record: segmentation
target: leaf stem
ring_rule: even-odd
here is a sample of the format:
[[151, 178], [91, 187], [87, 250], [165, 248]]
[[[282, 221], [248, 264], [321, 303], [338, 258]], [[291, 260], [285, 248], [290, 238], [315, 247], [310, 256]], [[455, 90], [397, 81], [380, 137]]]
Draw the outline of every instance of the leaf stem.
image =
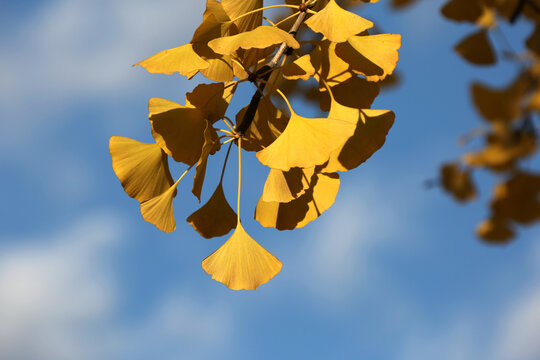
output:
[[290, 104], [290, 103], [286, 97], [280, 89], [276, 88], [275, 90], [276, 90], [284, 100], [286, 103], [291, 113], [291, 114], [295, 114], [295, 113], [292, 108]]
[[242, 138], [240, 136], [238, 139], [238, 184], [237, 205], [237, 220], [239, 224], [240, 222], [240, 206], [241, 186], [241, 142]]

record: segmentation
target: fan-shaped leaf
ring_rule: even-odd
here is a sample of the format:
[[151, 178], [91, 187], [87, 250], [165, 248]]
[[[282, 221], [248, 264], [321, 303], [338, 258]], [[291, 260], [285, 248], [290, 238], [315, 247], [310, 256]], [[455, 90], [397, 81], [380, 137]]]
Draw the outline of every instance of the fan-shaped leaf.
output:
[[298, 168], [291, 168], [290, 170], [285, 172], [280, 170], [270, 169], [270, 172], [266, 181], [261, 199], [266, 202], [273, 202], [286, 203], [297, 198], [305, 193], [306, 189], [310, 187], [311, 178], [314, 172], [314, 168], [308, 168], [304, 169]]
[[225, 55], [232, 55], [237, 49], [264, 49], [276, 44], [280, 44], [284, 42], [291, 48], [298, 49], [300, 45], [293, 36], [282, 30], [281, 29], [269, 26], [260, 26], [253, 30], [235, 35], [217, 38], [209, 42], [208, 44], [211, 49], [217, 53]]
[[140, 204], [140, 210], [144, 220], [153, 224], [160, 230], [169, 233], [175, 230], [176, 227], [173, 210], [173, 199], [176, 195], [176, 190], [179, 180], [171, 186], [168, 190], [161, 194]]
[[189, 78], [196, 74], [200, 70], [207, 68], [210, 65], [194, 51], [192, 44], [187, 44], [175, 48], [164, 50], [134, 65], [139, 65], [151, 73], [161, 73], [170, 75], [176, 72]]

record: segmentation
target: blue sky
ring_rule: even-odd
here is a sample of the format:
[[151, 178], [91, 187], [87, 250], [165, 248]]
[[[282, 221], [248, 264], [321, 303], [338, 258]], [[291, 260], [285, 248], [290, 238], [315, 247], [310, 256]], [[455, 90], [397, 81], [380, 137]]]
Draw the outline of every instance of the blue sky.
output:
[[[244, 187], [242, 203], [246, 231], [285, 263], [280, 274], [254, 292], [235, 292], [214, 281], [201, 269], [200, 262], [227, 238], [203, 240], [184, 220], [196, 207], [189, 180], [180, 185], [175, 207], [178, 228], [173, 234], [163, 234], [140, 218], [137, 202], [124, 193], [111, 168], [107, 145], [110, 135], [128, 136], [141, 141], [151, 141], [146, 106], [149, 97], [163, 97], [180, 103], [201, 78], [191, 82], [177, 76], [153, 75], [131, 65], [161, 50], [188, 42], [201, 17], [204, 2], [181, 0], [56, 0], [0, 2], [0, 143], [1, 188], [5, 204], [0, 210], [0, 358], [13, 360], [104, 359], [220, 359], [329, 358], [465, 360], [469, 359], [532, 360], [540, 358], [540, 234], [537, 228], [523, 229], [519, 240], [505, 247], [488, 247], [473, 237], [474, 226], [486, 216], [492, 178], [481, 173], [476, 177], [482, 189], [478, 202], [462, 207], [437, 190], [425, 191], [423, 181], [435, 177], [440, 162], [459, 157], [463, 150], [455, 146], [457, 137], [480, 123], [468, 95], [468, 82], [478, 78], [494, 85], [504, 85], [517, 71], [509, 63], [490, 70], [470, 67], [453, 54], [452, 46], [473, 28], [448, 22], [439, 17], [440, 0], [424, 0], [406, 12], [390, 13], [384, 1], [364, 8], [361, 14], [377, 22], [384, 31], [404, 35], [398, 67], [404, 81], [399, 88], [381, 94], [373, 107], [394, 110], [397, 116], [385, 146], [361, 167], [344, 175], [335, 205], [316, 222], [292, 233], [265, 229], [250, 218], [267, 174], [252, 154], [245, 156]], [[233, 163], [225, 180], [229, 200], [234, 204], [235, 174]], [[531, 30], [527, 25], [505, 30], [519, 40]], [[210, 161], [210, 175], [220, 171], [222, 157]], [[216, 181], [206, 183], [203, 197], [208, 198]], [[312, 110], [300, 107], [298, 114], [309, 114]]]

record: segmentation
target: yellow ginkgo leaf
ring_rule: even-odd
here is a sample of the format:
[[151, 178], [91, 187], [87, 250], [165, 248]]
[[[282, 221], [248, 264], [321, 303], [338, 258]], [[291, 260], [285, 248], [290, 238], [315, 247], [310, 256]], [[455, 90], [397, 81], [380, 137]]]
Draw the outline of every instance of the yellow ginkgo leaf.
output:
[[346, 41], [351, 37], [373, 27], [374, 23], [361, 17], [340, 7], [334, 0], [330, 0], [324, 8], [316, 14], [310, 17], [305, 23], [308, 26], [314, 31], [321, 33], [330, 41], [338, 43]]
[[305, 169], [297, 168], [292, 168], [288, 171], [285, 172], [280, 170], [270, 169], [270, 172], [264, 186], [263, 193], [261, 199], [266, 202], [273, 202], [286, 203], [297, 198], [305, 193], [306, 189], [310, 187], [311, 178], [314, 172], [314, 167]]
[[329, 118], [307, 118], [299, 116], [293, 112], [285, 131], [270, 145], [257, 153], [257, 157], [261, 163], [271, 168], [286, 171], [293, 167], [307, 168], [316, 166], [325, 163], [329, 159], [331, 152], [344, 144], [347, 139], [354, 134], [355, 124], [346, 121]]
[[176, 189], [180, 179], [175, 183], [165, 192], [151, 199], [141, 202], [140, 206], [140, 210], [144, 220], [155, 225], [160, 230], [169, 233], [175, 230], [176, 227], [173, 210], [173, 199], [176, 195]]
[[401, 46], [401, 35], [395, 34], [379, 34], [381, 35], [361, 36], [354, 36], [348, 39], [346, 43], [337, 44], [336, 49], [336, 54], [347, 63], [349, 63], [354, 72], [364, 75], [368, 81], [379, 81], [392, 74], [399, 59], [398, 50]]
[[483, 222], [478, 226], [476, 231], [478, 236], [484, 240], [489, 243], [496, 244], [502, 244], [507, 243], [516, 235], [512, 228], [509, 222], [506, 219], [492, 218]]
[[440, 181], [443, 189], [452, 195], [457, 201], [462, 202], [470, 201], [476, 197], [477, 193], [476, 188], [469, 171], [463, 171], [457, 163], [449, 163], [441, 167], [440, 175], [441, 177]]
[[202, 149], [201, 156], [197, 164], [193, 183], [192, 192], [198, 199], [200, 203], [202, 189], [204, 182], [206, 171], [208, 156], [214, 153], [220, 149], [220, 145], [219, 138], [216, 131], [208, 121], [204, 134], [204, 144]]
[[216, 54], [213, 50], [208, 47], [207, 43], [195, 43], [194, 48], [199, 55], [208, 62], [209, 66], [206, 68], [200, 70], [200, 73], [208, 79], [218, 82], [227, 82], [233, 80], [234, 76], [232, 56]]
[[273, 227], [279, 230], [290, 230], [303, 227], [320, 216], [325, 211], [330, 208], [334, 201], [339, 189], [340, 181], [337, 172], [330, 174], [314, 174], [311, 179], [310, 188], [301, 196], [287, 203], [271, 202], [264, 202], [261, 196], [258, 202], [255, 212], [255, 218], [259, 223], [265, 227]]
[[461, 41], [455, 48], [455, 49], [463, 58], [472, 63], [478, 65], [492, 65], [496, 63], [496, 56], [491, 43], [487, 35], [487, 30], [481, 30], [468, 36]]
[[307, 54], [284, 66], [282, 70], [283, 77], [289, 80], [294, 80], [301, 79], [305, 81], [315, 74], [315, 69], [312, 64], [310, 55]]
[[282, 263], [274, 256], [249, 236], [243, 228], [240, 222], [238, 222], [236, 229], [232, 236], [218, 249], [208, 257], [202, 261], [202, 267], [213, 279], [222, 283], [232, 290], [255, 290], [262, 284], [266, 283], [278, 273], [279, 273], [282, 267]]
[[228, 83], [212, 83], [210, 84], [200, 84], [191, 92], [186, 94], [186, 99], [188, 103], [202, 111], [207, 120], [213, 123], [223, 118], [236, 89], [236, 84], [234, 83], [226, 84]]
[[221, 4], [217, 5], [211, 5], [211, 8], [208, 8], [208, 4], [212, 3], [208, 1], [207, 4], [207, 8], [203, 16], [203, 21], [195, 31], [191, 41], [192, 44], [197, 43], [206, 43], [211, 40], [226, 35], [229, 31], [236, 32], [236, 28], [231, 28], [231, 24], [227, 15], [223, 11]]
[[187, 222], [201, 235], [206, 238], [222, 236], [230, 232], [237, 225], [237, 215], [227, 201], [223, 190], [222, 183], [220, 183], [206, 204], [192, 214], [187, 218]]
[[[344, 82], [338, 84], [332, 87], [332, 93], [335, 101], [342, 105], [350, 108], [363, 109], [369, 109], [380, 91], [381, 82], [370, 82], [363, 78], [355, 76]], [[330, 111], [332, 100], [330, 96], [326, 95], [321, 98], [320, 103], [320, 107], [322, 111], [326, 112]]]
[[113, 169], [127, 194], [140, 202], [145, 201], [165, 192], [174, 182], [169, 171], [168, 160], [167, 156], [157, 144], [151, 144], [143, 143], [124, 137], [114, 136], [110, 138], [109, 147], [112, 160]]
[[341, 146], [336, 149], [332, 152], [328, 162], [323, 168], [324, 172], [347, 171], [357, 167], [371, 157], [385, 142], [388, 132], [392, 126], [395, 118], [394, 112], [388, 110], [356, 109], [343, 106], [337, 102], [333, 102], [330, 111], [329, 116], [333, 118], [350, 122], [356, 126], [354, 134]]
[[274, 45], [283, 43], [284, 41], [290, 48], [298, 49], [300, 46], [294, 37], [281, 29], [270, 26], [260, 26], [252, 30], [235, 35], [217, 38], [209, 42], [208, 45], [215, 53], [226, 55], [232, 55], [237, 49], [264, 49]]
[[187, 44], [175, 48], [164, 50], [134, 65], [139, 65], [151, 73], [161, 73], [170, 75], [177, 72], [188, 77], [192, 76], [200, 70], [207, 68], [210, 65], [194, 51], [192, 44]]
[[181, 105], [164, 99], [154, 98], [149, 100], [149, 117], [152, 128], [152, 133], [157, 143], [169, 156], [173, 157], [175, 161], [184, 163], [188, 165], [194, 165], [200, 158], [204, 141], [204, 133], [206, 126], [206, 121], [202, 111], [194, 107]]
[[[269, 97], [266, 96], [262, 98], [255, 114], [254, 119], [244, 136], [242, 142], [242, 149], [249, 151], [259, 151], [268, 146], [277, 139], [286, 127], [289, 119], [287, 115], [274, 106]], [[239, 124], [246, 112], [248, 106], [246, 106], [236, 115], [236, 123]]]
[[319, 42], [310, 55], [312, 65], [315, 70], [313, 76], [320, 84], [321, 91], [326, 91], [326, 88], [320, 78], [326, 82], [326, 84], [331, 87], [340, 84], [357, 75], [351, 71], [349, 64], [341, 59], [336, 53], [336, 44], [326, 40]]
[[[263, 0], [222, 0], [221, 3], [225, 12], [231, 20], [233, 20], [249, 12], [263, 7]], [[246, 16], [244, 16], [234, 22], [239, 32], [243, 32], [252, 30], [261, 25], [262, 25], [262, 11], [258, 11]]]

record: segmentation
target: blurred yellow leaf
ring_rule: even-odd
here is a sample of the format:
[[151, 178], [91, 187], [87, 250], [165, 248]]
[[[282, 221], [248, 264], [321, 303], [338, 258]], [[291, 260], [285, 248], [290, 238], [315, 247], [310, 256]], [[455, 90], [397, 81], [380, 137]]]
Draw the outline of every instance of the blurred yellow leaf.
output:
[[316, 14], [311, 17], [304, 23], [314, 31], [321, 33], [328, 39], [333, 42], [338, 43], [346, 41], [351, 37], [373, 27], [373, 23], [355, 14], [340, 7], [334, 0], [330, 0], [324, 8]]
[[238, 222], [236, 229], [232, 236], [218, 249], [208, 257], [202, 261], [202, 267], [213, 279], [222, 283], [232, 290], [255, 290], [262, 284], [266, 283], [278, 273], [281, 271], [282, 264], [278, 259], [265, 249], [248, 235], [243, 228], [240, 222]]
[[540, 191], [540, 176], [522, 172], [516, 174], [507, 181], [498, 185], [495, 190], [495, 195], [491, 206], [494, 214], [499, 217], [512, 220], [522, 224], [529, 224], [534, 222], [540, 220], [540, 203], [539, 199]]
[[455, 48], [455, 49], [463, 58], [472, 63], [478, 65], [492, 65], [496, 63], [496, 56], [491, 43], [487, 35], [487, 30], [481, 30], [468, 36], [461, 41]]
[[114, 172], [121, 182], [124, 189], [127, 194], [140, 202], [145, 201], [165, 192], [174, 182], [169, 171], [168, 160], [167, 156], [157, 144], [151, 144], [143, 143], [124, 137], [114, 136], [110, 138], [109, 145], [110, 152], [112, 159], [112, 164]]
[[506, 220], [502, 219], [495, 218], [491, 218], [481, 223], [477, 228], [477, 235], [481, 238], [490, 243], [497, 244], [501, 244], [509, 242], [515, 235], [515, 234], [511, 226]]
[[206, 204], [193, 213], [187, 218], [187, 222], [201, 235], [206, 238], [222, 236], [230, 232], [237, 225], [237, 215], [233, 209], [230, 206], [226, 199], [221, 182], [220, 182], [213, 194]]
[[459, 22], [468, 22], [475, 23], [482, 27], [490, 27], [494, 25], [496, 20], [495, 12], [487, 6], [487, 2], [484, 0], [449, 0], [444, 6], [441, 11], [446, 18]]
[[314, 174], [311, 179], [310, 184], [310, 188], [302, 195], [296, 199], [285, 203], [263, 201], [262, 196], [259, 200], [255, 212], [255, 218], [259, 223], [265, 227], [273, 227], [279, 230], [290, 230], [303, 227], [320, 216], [325, 211], [331, 207], [335, 200], [340, 184], [339, 176], [336, 172], [331, 174]]
[[446, 191], [453, 195], [455, 199], [461, 202], [465, 202], [474, 199], [477, 195], [476, 188], [473, 182], [469, 171], [464, 171], [455, 163], [449, 163], [441, 167], [441, 184]]
[[157, 143], [169, 156], [173, 157], [175, 161], [184, 163], [188, 165], [194, 165], [200, 158], [204, 141], [204, 133], [206, 126], [206, 121], [204, 118], [204, 113], [195, 107], [181, 105], [164, 99], [153, 98], [149, 100], [149, 117], [152, 128], [152, 133]]

